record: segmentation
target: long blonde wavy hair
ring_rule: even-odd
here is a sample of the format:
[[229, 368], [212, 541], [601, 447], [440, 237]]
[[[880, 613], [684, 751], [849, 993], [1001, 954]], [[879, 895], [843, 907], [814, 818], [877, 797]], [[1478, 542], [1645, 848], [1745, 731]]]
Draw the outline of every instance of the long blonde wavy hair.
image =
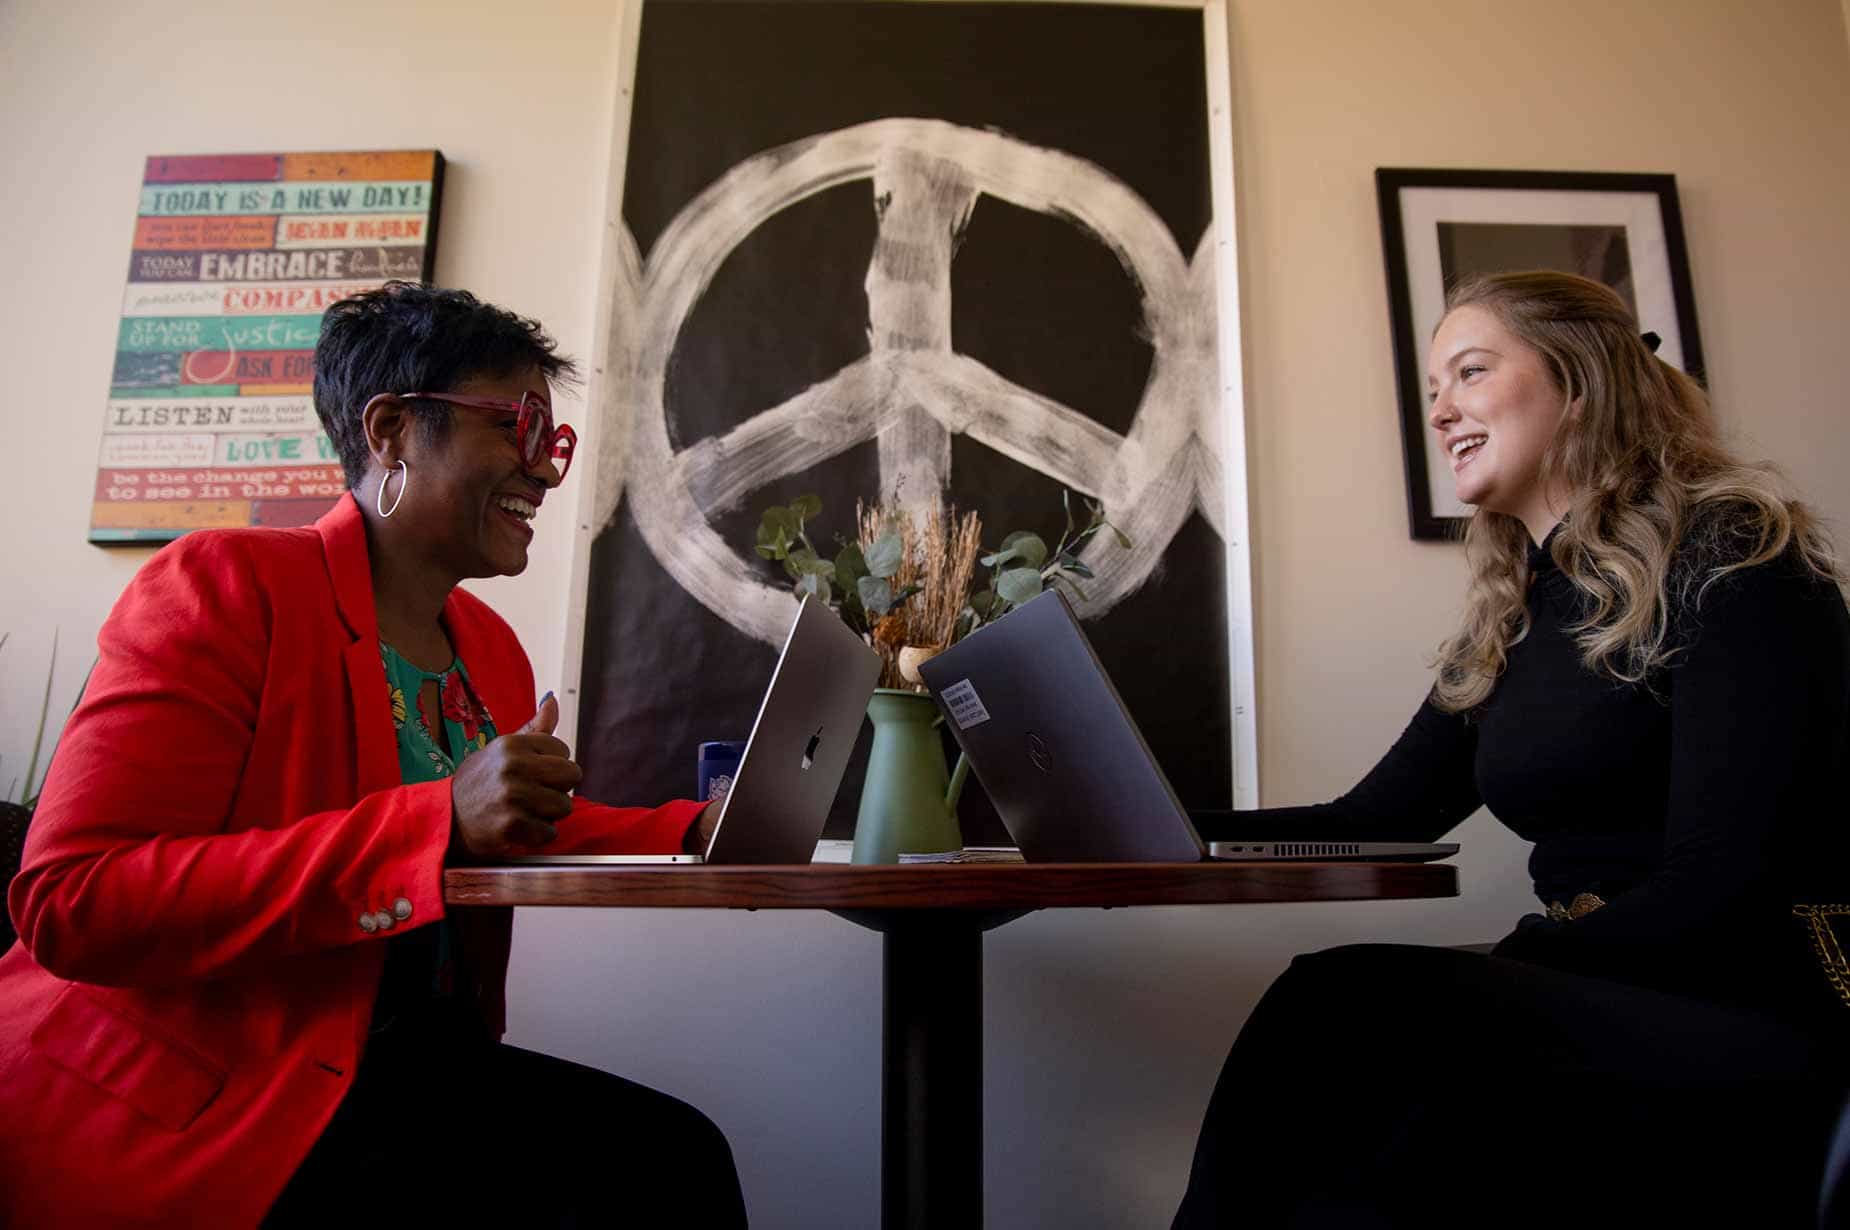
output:
[[[1709, 585], [1733, 571], [1778, 558], [1792, 548], [1813, 572], [1843, 584], [1831, 543], [1810, 510], [1784, 493], [1782, 478], [1770, 464], [1741, 461], [1723, 447], [1707, 396], [1696, 382], [1650, 352], [1625, 301], [1604, 284], [1564, 273], [1536, 271], [1474, 277], [1457, 285], [1447, 297], [1446, 312], [1473, 305], [1490, 311], [1509, 332], [1542, 356], [1567, 407], [1541, 465], [1540, 490], [1571, 493], [1550, 551], [1557, 566], [1589, 600], [1586, 618], [1571, 626], [1586, 666], [1619, 681], [1640, 682], [1673, 660], [1672, 617], [1679, 603], [1698, 601]], [[1465, 711], [1487, 700], [1506, 664], [1509, 649], [1528, 633], [1529, 530], [1517, 517], [1478, 508], [1464, 535], [1471, 576], [1461, 626], [1437, 651], [1434, 702], [1447, 711]], [[1674, 567], [1681, 546], [1689, 566]]]

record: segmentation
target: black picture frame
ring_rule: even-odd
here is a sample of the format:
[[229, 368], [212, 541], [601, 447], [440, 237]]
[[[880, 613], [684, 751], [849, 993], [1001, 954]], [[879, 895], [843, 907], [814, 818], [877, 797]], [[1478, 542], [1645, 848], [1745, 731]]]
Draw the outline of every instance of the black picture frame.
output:
[[1376, 168], [1376, 177], [1402, 434], [1411, 538], [1430, 540], [1457, 539], [1468, 517], [1443, 483], [1426, 420], [1424, 352], [1450, 282], [1460, 275], [1519, 268], [1561, 268], [1599, 278], [1623, 292], [1639, 315], [1641, 328], [1661, 335], [1660, 356], [1705, 384], [1705, 369], [1676, 182], [1673, 174], [1398, 168]]

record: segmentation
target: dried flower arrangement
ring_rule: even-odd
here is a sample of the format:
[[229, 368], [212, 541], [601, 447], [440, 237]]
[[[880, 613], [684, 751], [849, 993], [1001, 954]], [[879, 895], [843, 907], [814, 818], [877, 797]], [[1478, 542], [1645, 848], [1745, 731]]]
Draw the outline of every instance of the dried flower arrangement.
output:
[[[821, 514], [821, 500], [812, 493], [762, 512], [754, 549], [763, 559], [780, 562], [798, 595], [813, 595], [829, 605], [882, 656], [881, 687], [923, 689], [916, 664], [1032, 598], [1049, 585], [1064, 585], [1083, 598], [1078, 580], [1095, 575], [1077, 556], [1099, 532], [1109, 528], [1121, 548], [1131, 549], [1131, 540], [1107, 520], [1102, 503], [1084, 499], [1089, 515], [1083, 527], [1076, 520], [1070, 491], [1062, 494], [1066, 527], [1051, 552], [1042, 537], [1028, 530], [1010, 533], [995, 552], [982, 554], [980, 517], [954, 508], [932, 509], [920, 525], [899, 511], [857, 502], [855, 540], [839, 539], [834, 559], [824, 557], [809, 536], [808, 525]], [[984, 589], [971, 593], [979, 562], [990, 571]]]
[[953, 643], [963, 616], [980, 549], [981, 522], [977, 512], [958, 513], [954, 508], [930, 510], [921, 526], [881, 507], [857, 504], [857, 520], [862, 548], [893, 532], [901, 539], [900, 562], [894, 580], [898, 592], [909, 593], [909, 600], [895, 605], [873, 625], [871, 642], [884, 661], [880, 687], [923, 689], [916, 671], [917, 662]]

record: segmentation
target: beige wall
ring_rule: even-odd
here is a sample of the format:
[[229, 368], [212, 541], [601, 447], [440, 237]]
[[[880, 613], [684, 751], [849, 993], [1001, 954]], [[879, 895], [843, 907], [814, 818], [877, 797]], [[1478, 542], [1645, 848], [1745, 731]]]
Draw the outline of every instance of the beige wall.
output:
[[[1377, 6], [1316, 1], [1234, 5], [1234, 44], [1253, 487], [1263, 791], [1269, 801], [1311, 797], [1369, 761], [1422, 684], [1422, 664], [1456, 606], [1463, 571], [1457, 547], [1407, 542], [1373, 167], [1384, 165], [1674, 172], [1678, 179], [1703, 342], [1719, 414], [1750, 452], [1776, 459], [1826, 515], [1850, 531], [1850, 431], [1840, 367], [1850, 273], [1850, 87], [1842, 13], [1831, 3], [1425, 3]], [[1322, 682], [1360, 685], [1344, 705], [1315, 700]]]
[[[1398, 730], [1424, 687], [1424, 659], [1455, 609], [1462, 575], [1456, 548], [1408, 541], [1372, 171], [1378, 165], [1673, 171], [1679, 178], [1704, 341], [1723, 418], [1759, 453], [1783, 463], [1827, 517], [1850, 527], [1850, 435], [1838, 373], [1850, 280], [1850, 44], [1840, 1], [1564, 0], [1233, 0], [1230, 7], [1253, 515], [1262, 787], [1269, 802], [1327, 798], [1362, 771]], [[591, 355], [598, 228], [617, 63], [614, 10], [588, 2], [366, 4], [344, 0], [278, 10], [220, 0], [185, 0], [161, 9], [76, 0], [0, 7], [0, 212], [11, 287], [0, 310], [11, 397], [0, 413], [11, 463], [0, 579], [0, 787], [22, 765], [53, 627], [64, 632], [59, 698], [67, 704], [101, 617], [144, 553], [84, 546], [90, 482], [140, 161], [149, 153], [437, 145], [450, 159], [438, 277], [547, 320], [571, 352]], [[1160, 1225], [1178, 1195], [1199, 1114], [1228, 1040], [1257, 992], [1295, 950], [1370, 937], [1455, 942], [1487, 938], [1524, 906], [1519, 846], [1480, 816], [1465, 826], [1464, 897], [1442, 903], [1036, 914], [987, 941], [987, 1149], [992, 1227]], [[689, 1097], [731, 1134], [758, 1226], [871, 1226], [877, 1209], [879, 942], [829, 916], [522, 912], [515, 962], [513, 1039], [612, 1068]], [[567, 542], [555, 524], [525, 577], [482, 588], [513, 621], [543, 672], [559, 660]]]
[[[436, 277], [546, 320], [572, 354], [588, 356], [615, 81], [615, 6], [581, 0], [549, 0], [533, 5], [335, 2], [313, 8], [191, 1], [163, 10], [158, 20], [132, 4], [79, 0], [68, 4], [0, 4], [0, 151], [13, 171], [0, 178], [0, 216], [16, 219], [2, 240], [12, 292], [0, 300], [0, 329], [15, 396], [3, 410], [12, 457], [29, 458], [3, 498], [19, 521], [0, 549], [0, 628], [15, 633], [0, 656], [0, 788], [13, 772], [17, 746], [29, 744], [53, 626], [63, 631], [60, 673], [74, 693], [107, 606], [148, 552], [84, 545], [97, 444], [142, 162], [148, 153], [440, 147], [448, 160]], [[556, 664], [561, 623], [551, 613], [562, 591], [568, 545], [563, 533], [539, 536], [526, 578], [476, 587], [518, 626], [536, 663]]]

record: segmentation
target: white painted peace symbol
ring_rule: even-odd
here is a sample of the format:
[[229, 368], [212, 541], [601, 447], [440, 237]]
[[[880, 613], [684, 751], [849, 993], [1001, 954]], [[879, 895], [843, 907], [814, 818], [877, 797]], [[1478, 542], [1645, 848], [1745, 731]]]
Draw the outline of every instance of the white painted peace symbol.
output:
[[[595, 524], [607, 526], [625, 487], [648, 548], [681, 586], [732, 626], [771, 644], [781, 643], [794, 612], [795, 597], [757, 574], [741, 551], [712, 531], [709, 516], [735, 507], [755, 490], [872, 438], [877, 441], [883, 499], [915, 511], [941, 501], [950, 466], [950, 435], [961, 432], [1075, 490], [1098, 497], [1138, 547], [1124, 552], [1100, 535], [1083, 558], [1095, 572], [1080, 614], [1099, 615], [1142, 585], [1184, 520], [1197, 507], [1224, 538], [1213, 262], [1207, 237], [1187, 262], [1163, 222], [1130, 188], [1093, 163], [996, 133], [920, 119], [887, 118], [761, 152], [734, 167], [682, 210], [663, 233], [645, 270], [627, 228], [618, 228], [621, 257], [609, 344], [610, 429], [602, 432]], [[664, 407], [665, 374], [680, 328], [732, 248], [773, 214], [828, 187], [872, 177], [880, 226], [866, 281], [871, 353], [815, 386], [717, 436], [675, 453]], [[1154, 362], [1130, 432], [1121, 437], [1079, 412], [1017, 385], [950, 348], [950, 266], [955, 240], [980, 193], [1075, 221], [1102, 239], [1140, 289]]]

